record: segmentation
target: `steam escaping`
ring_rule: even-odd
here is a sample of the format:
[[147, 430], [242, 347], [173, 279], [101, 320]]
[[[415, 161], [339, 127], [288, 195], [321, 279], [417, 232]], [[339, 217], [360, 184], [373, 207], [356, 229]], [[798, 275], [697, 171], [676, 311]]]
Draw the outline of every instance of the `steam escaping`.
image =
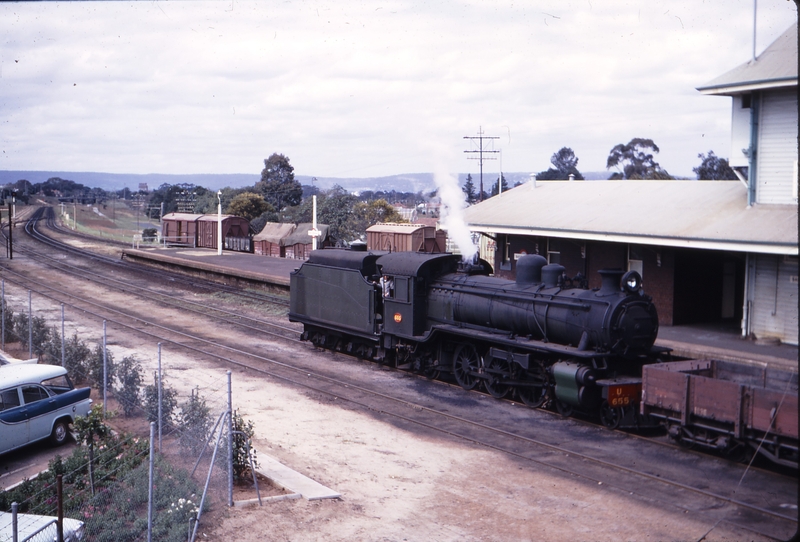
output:
[[461, 188], [456, 177], [449, 173], [436, 170], [434, 174], [434, 181], [437, 187], [442, 206], [441, 208], [440, 221], [442, 228], [446, 230], [450, 239], [456, 244], [465, 262], [472, 262], [478, 251], [472, 240], [471, 234], [464, 219], [464, 210], [467, 206], [466, 195]]

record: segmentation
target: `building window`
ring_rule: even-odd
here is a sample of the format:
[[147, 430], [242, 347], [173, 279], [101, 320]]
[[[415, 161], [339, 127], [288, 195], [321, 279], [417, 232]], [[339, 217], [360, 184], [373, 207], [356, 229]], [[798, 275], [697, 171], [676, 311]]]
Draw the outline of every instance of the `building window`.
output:
[[750, 109], [751, 107], [751, 94], [744, 94], [742, 95], [741, 108], [744, 109]]
[[549, 264], [560, 264], [561, 244], [561, 239], [548, 239], [547, 244], [547, 259]]
[[628, 245], [628, 271], [637, 271], [643, 278], [643, 262], [644, 248], [640, 245]]

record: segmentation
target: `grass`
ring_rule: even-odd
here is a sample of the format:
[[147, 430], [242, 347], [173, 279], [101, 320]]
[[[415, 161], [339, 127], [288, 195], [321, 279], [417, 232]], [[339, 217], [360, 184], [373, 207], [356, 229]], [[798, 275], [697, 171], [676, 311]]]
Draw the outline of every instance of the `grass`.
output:
[[[66, 204], [62, 207], [65, 214], [60, 215], [64, 225], [75, 229], [80, 232], [96, 236], [109, 238], [120, 241], [132, 242], [134, 235], [140, 235], [145, 228], [155, 228], [160, 230], [160, 224], [158, 220], [148, 219], [139, 209], [131, 207], [132, 202], [121, 200], [110, 200], [103, 204], [95, 205], [82, 205]], [[53, 204], [59, 214], [62, 208], [59, 204]]]

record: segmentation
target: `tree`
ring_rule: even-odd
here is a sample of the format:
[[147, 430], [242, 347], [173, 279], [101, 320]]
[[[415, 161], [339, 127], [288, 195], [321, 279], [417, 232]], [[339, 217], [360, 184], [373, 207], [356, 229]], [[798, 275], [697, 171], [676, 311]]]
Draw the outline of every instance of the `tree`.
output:
[[734, 171], [730, 166], [727, 159], [717, 157], [711, 149], [706, 157], [703, 153], [697, 154], [701, 161], [700, 166], [693, 168], [698, 180], [736, 180], [737, 177]]
[[264, 199], [261, 195], [251, 192], [243, 192], [234, 197], [226, 209], [226, 213], [245, 218], [250, 222], [264, 213], [270, 211], [274, 211], [274, 207]]
[[551, 156], [551, 163], [553, 167], [536, 175], [536, 180], [567, 180], [571, 174], [577, 180], [584, 180], [583, 175], [578, 171], [577, 166], [579, 160], [575, 155], [573, 150], [568, 147], [563, 147]]
[[384, 199], [379, 199], [366, 202], [360, 201], [355, 203], [353, 214], [348, 225], [348, 230], [358, 237], [364, 234], [367, 228], [380, 222], [402, 223], [406, 222], [398, 212]]
[[494, 181], [492, 185], [491, 193], [490, 197], [498, 195], [499, 191], [498, 187], [500, 179], [502, 179], [502, 191], [505, 192], [508, 190], [508, 185], [504, 175], [501, 174], [500, 178]]
[[[673, 179], [666, 170], [662, 169], [658, 163], [654, 161], [653, 153], [657, 153], [661, 150], [651, 139], [635, 138], [626, 144], [618, 144], [611, 149], [607, 162], [607, 169], [614, 167], [621, 170], [622, 179]], [[611, 178], [621, 178], [615, 174]]]
[[466, 200], [469, 205], [471, 205], [477, 202], [478, 198], [474, 184], [471, 175], [472, 174], [468, 174], [465, 184], [462, 189], [466, 196]]
[[266, 201], [279, 211], [289, 206], [295, 206], [301, 203], [303, 191], [302, 185], [294, 178], [294, 169], [290, 164], [288, 158], [281, 154], [274, 153], [264, 161], [265, 166], [261, 174], [261, 180], [256, 185], [257, 190], [262, 193]]

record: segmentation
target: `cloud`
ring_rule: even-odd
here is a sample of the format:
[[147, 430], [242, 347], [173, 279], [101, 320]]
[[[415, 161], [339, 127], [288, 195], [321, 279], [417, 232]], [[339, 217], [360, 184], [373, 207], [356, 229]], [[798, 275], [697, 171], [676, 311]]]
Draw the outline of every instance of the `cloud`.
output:
[[[702, 96], [693, 88], [749, 59], [753, 4], [749, 0], [657, 3], [641, 1], [588, 2], [432, 1], [242, 2], [89, 2], [0, 4], [4, 46], [0, 54], [0, 102], [2, 109], [2, 169], [95, 170], [138, 173], [258, 173], [265, 157], [275, 151], [288, 155], [299, 174], [375, 176], [434, 169], [427, 148], [434, 141], [462, 159], [451, 166], [465, 172], [476, 165], [464, 159], [464, 136], [475, 134], [481, 125], [488, 135], [501, 135], [505, 171], [539, 171], [548, 167], [550, 155], [563, 145], [573, 147], [584, 170], [603, 169], [609, 148], [633, 137], [651, 137], [661, 146], [660, 162], [673, 173], [690, 174], [698, 153], [712, 149], [726, 157], [729, 144], [729, 99]], [[759, 52], [784, 30], [797, 8], [784, 0], [762, 0], [759, 4]]]

